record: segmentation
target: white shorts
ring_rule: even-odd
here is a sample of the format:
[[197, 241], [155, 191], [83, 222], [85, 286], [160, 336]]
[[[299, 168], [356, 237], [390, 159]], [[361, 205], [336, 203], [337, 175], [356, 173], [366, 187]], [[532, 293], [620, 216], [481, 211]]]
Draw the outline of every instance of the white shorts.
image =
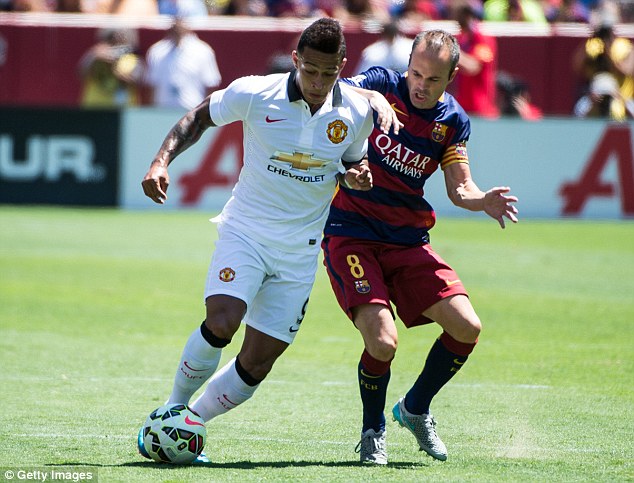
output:
[[205, 299], [211, 295], [223, 294], [235, 297], [244, 301], [248, 308], [243, 322], [263, 333], [290, 344], [300, 328], [304, 317], [310, 293], [314, 283], [319, 251], [314, 254], [304, 254], [290, 253], [260, 244], [237, 232], [226, 227], [218, 228], [219, 235], [209, 268], [205, 291]]

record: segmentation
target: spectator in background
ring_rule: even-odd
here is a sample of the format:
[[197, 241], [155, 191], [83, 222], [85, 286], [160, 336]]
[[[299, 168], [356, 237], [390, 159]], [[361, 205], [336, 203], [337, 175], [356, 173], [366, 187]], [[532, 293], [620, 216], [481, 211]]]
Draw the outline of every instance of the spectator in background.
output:
[[83, 13], [82, 0], [57, 0], [55, 8], [55, 11], [59, 13]]
[[634, 100], [624, 98], [620, 93], [618, 84], [613, 76], [606, 72], [602, 72], [594, 76], [588, 93], [580, 98], [575, 105], [573, 111], [575, 116], [581, 118], [592, 117], [607, 118], [612, 120], [621, 121], [628, 119], [634, 119]]
[[408, 69], [409, 58], [412, 46], [413, 40], [406, 37], [402, 34], [396, 21], [390, 21], [382, 26], [381, 38], [363, 49], [360, 60], [354, 71], [355, 74], [362, 72], [373, 66], [380, 66], [400, 72], [404, 72]]
[[504, 21], [527, 22], [541, 24], [546, 24], [547, 20], [545, 16], [544, 11], [540, 3], [535, 0], [486, 0], [484, 3], [484, 20], [489, 21]]
[[3, 0], [1, 2], [2, 6], [1, 10], [5, 11], [26, 12], [46, 12], [50, 10], [45, 0]]
[[204, 0], [156, 0], [159, 14], [182, 18], [208, 16], [209, 12], [208, 3]]
[[83, 13], [103, 13], [127, 15], [142, 16], [155, 15], [159, 13], [157, 4], [164, 3], [200, 3], [205, 8], [205, 0], [0, 0], [0, 10], [19, 11], [42, 12]]
[[[603, 24], [596, 28], [591, 38], [579, 47], [573, 58], [573, 68], [584, 84], [585, 88], [580, 99], [582, 103], [575, 107], [575, 114], [587, 110], [589, 115], [606, 110], [607, 116], [615, 120], [625, 120], [628, 116], [628, 104], [634, 97], [634, 49], [630, 40], [616, 36], [611, 24]], [[584, 101], [586, 105], [597, 105], [592, 108], [583, 109]], [[604, 104], [603, 109], [598, 105]], [[608, 80], [611, 76], [612, 81]]]
[[460, 45], [461, 53], [458, 65], [459, 69], [454, 81], [452, 91], [457, 100], [469, 115], [491, 118], [499, 117], [496, 99], [496, 86], [495, 79], [497, 67], [497, 42], [495, 37], [484, 35], [479, 28], [481, 12], [476, 4], [467, 1], [454, 4], [453, 14], [460, 27], [460, 32], [456, 37]]
[[562, 0], [555, 2], [550, 2], [545, 6], [544, 11], [548, 22], [555, 23], [567, 22], [578, 23], [588, 23], [590, 16], [590, 11], [580, 0]]
[[137, 38], [136, 31], [125, 29], [105, 29], [98, 32], [97, 37], [97, 43], [86, 52], [82, 57], [79, 64], [79, 73], [83, 85], [80, 104], [84, 107], [117, 107], [134, 106], [140, 104], [140, 85], [142, 80], [144, 67], [142, 59], [136, 52]]
[[498, 107], [501, 115], [505, 116], [514, 117], [518, 116], [525, 120], [534, 121], [544, 118], [541, 110], [531, 102], [530, 92], [526, 83], [522, 80], [514, 77], [504, 72], [499, 72], [496, 77]]
[[620, 0], [597, 0], [591, 10], [590, 17], [590, 24], [594, 26], [606, 24], [614, 25], [614, 24], [622, 22], [621, 12], [622, 10]]
[[333, 8], [332, 16], [343, 24], [350, 26], [360, 26], [367, 22], [383, 23], [389, 21], [389, 15], [386, 5], [376, 0], [339, 0]]
[[393, 18], [397, 19], [405, 24], [418, 28], [418, 24], [423, 21], [438, 20], [443, 19], [443, 11], [436, 0], [403, 0], [395, 3], [390, 9], [390, 13]]
[[268, 14], [267, 6], [264, 0], [227, 0], [221, 9], [223, 15], [240, 16], [267, 16]]
[[164, 38], [151, 46], [148, 50], [146, 57], [147, 66], [146, 83], [151, 90], [151, 103], [157, 106], [168, 107], [179, 107], [189, 110], [198, 105], [221, 81], [221, 75], [217, 64], [214, 50], [187, 27], [183, 19], [176, 17]]
[[265, 3], [268, 15], [274, 17], [283, 17], [306, 18], [314, 16], [325, 16], [324, 12], [319, 10], [316, 5], [312, 0], [266, 0]]
[[156, 4], [156, 0], [111, 0], [101, 1], [97, 0], [97, 3], [101, 3], [100, 9], [102, 12], [105, 7], [107, 13], [122, 15], [137, 16], [153, 16], [158, 14], [158, 9]]

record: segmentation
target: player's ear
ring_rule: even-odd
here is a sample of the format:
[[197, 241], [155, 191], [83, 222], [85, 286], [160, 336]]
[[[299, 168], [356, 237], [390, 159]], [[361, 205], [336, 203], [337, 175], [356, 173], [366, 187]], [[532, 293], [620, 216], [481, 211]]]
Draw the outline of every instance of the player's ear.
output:
[[339, 68], [339, 72], [340, 74], [343, 70], [347, 62], [347, 58], [344, 57], [341, 61]]
[[459, 67], [455, 67], [453, 71], [450, 75], [449, 78], [448, 83], [451, 83], [454, 79], [459, 70]]
[[295, 69], [299, 69], [299, 59], [297, 50], [293, 50], [291, 55], [293, 64], [295, 68]]

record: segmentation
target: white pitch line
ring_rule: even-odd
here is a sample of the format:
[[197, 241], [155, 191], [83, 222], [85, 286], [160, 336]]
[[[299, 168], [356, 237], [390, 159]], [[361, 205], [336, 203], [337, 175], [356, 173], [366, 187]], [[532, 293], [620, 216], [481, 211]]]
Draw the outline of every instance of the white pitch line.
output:
[[[354, 446], [355, 442], [351, 439], [346, 441], [316, 440], [307, 441], [303, 439], [276, 438], [243, 435], [233, 438], [224, 436], [223, 440], [240, 442], [245, 441], [282, 443], [289, 444], [296, 446], [312, 446], [316, 444], [339, 446]], [[136, 442], [136, 436], [132, 434], [126, 435], [105, 435], [101, 434], [89, 435], [50, 433], [17, 433], [10, 436], [21, 438], [32, 438], [83, 439], [105, 439]], [[558, 448], [526, 447], [527, 452], [535, 453], [536, 452], [565, 454], [570, 453], [593, 454], [591, 453], [604, 454], [606, 450], [599, 448]], [[479, 447], [491, 451], [502, 451], [507, 449], [507, 445], [485, 445], [479, 444]], [[400, 443], [391, 441], [389, 446], [404, 447], [411, 447], [412, 443]], [[462, 443], [453, 443], [451, 447], [462, 448], [472, 448], [472, 444]]]

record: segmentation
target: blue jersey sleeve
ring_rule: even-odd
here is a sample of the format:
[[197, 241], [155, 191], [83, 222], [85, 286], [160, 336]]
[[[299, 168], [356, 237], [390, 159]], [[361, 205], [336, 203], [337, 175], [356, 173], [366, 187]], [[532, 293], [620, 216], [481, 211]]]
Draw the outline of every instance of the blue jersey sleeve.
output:
[[377, 91], [385, 95], [389, 89], [390, 82], [395, 84], [398, 80], [398, 74], [382, 67], [375, 66], [353, 77], [342, 79], [342, 82], [357, 87], [365, 89]]

